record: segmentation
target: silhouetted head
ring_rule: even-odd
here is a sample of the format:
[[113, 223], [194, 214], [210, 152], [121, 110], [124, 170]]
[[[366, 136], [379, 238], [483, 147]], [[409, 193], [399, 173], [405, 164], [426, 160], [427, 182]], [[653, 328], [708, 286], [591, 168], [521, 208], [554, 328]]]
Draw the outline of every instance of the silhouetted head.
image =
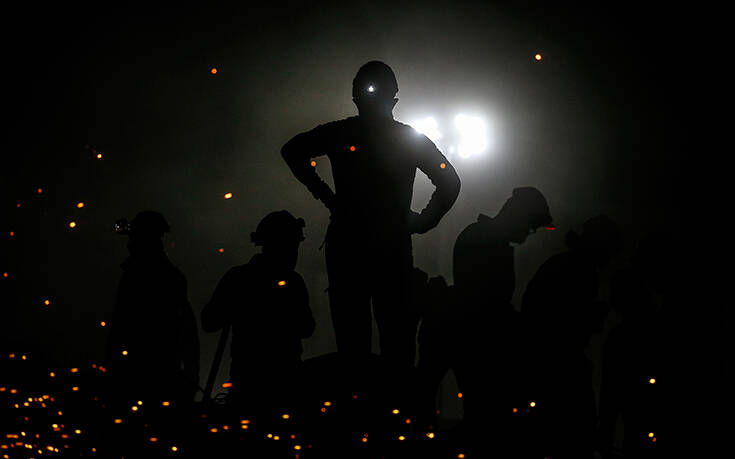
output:
[[398, 100], [395, 96], [398, 91], [397, 81], [395, 75], [390, 67], [381, 61], [371, 61], [361, 66], [352, 82], [352, 96], [361, 116], [372, 118], [392, 117], [392, 111]]
[[163, 250], [162, 239], [165, 233], [170, 232], [170, 226], [162, 214], [155, 211], [148, 210], [139, 212], [127, 226], [123, 232], [129, 236], [127, 247], [132, 255], [135, 255], [150, 252], [157, 252]]
[[511, 196], [502, 207], [495, 220], [502, 226], [509, 237], [510, 242], [521, 244], [527, 239], [528, 235], [534, 233], [539, 227], [553, 228], [552, 219], [546, 199], [539, 190], [533, 187], [520, 187], [514, 189]]
[[251, 240], [257, 246], [262, 246], [262, 252], [271, 264], [280, 268], [294, 270], [298, 256], [298, 247], [304, 239], [303, 229], [305, 225], [303, 218], [296, 218], [286, 210], [281, 210], [270, 213], [263, 218], [258, 225], [255, 232], [251, 233]]
[[618, 225], [609, 217], [605, 215], [598, 215], [586, 221], [583, 225], [582, 234], [571, 231], [566, 235], [566, 243], [569, 248], [573, 250], [582, 250], [588, 253], [593, 259], [597, 265], [601, 267], [607, 265], [613, 256], [620, 252], [623, 243], [622, 232]]

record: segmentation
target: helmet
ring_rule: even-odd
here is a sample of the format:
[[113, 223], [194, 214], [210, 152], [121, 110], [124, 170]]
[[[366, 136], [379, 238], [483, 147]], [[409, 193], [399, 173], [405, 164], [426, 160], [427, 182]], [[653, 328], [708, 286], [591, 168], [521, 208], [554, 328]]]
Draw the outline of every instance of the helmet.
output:
[[115, 225], [115, 231], [120, 234], [124, 234], [136, 237], [140, 237], [161, 238], [165, 233], [170, 232], [170, 226], [162, 214], [156, 211], [147, 210], [139, 212], [128, 224], [126, 219], [119, 220]]
[[571, 230], [566, 236], [566, 242], [568, 247], [573, 248], [581, 245], [591, 249], [603, 252], [608, 252], [612, 254], [619, 252], [622, 248], [623, 240], [622, 232], [620, 228], [609, 216], [601, 214], [591, 218], [583, 223], [581, 235]]
[[270, 213], [263, 218], [257, 226], [256, 231], [251, 234], [251, 240], [257, 246], [261, 246], [273, 242], [304, 241], [303, 229], [305, 225], [303, 218], [295, 218], [292, 214], [285, 210], [281, 210]]
[[352, 83], [352, 97], [356, 99], [362, 99], [366, 97], [374, 97], [382, 100], [393, 99], [398, 91], [397, 81], [394, 73], [388, 65], [380, 61], [371, 61], [360, 67]]
[[540, 191], [534, 187], [519, 187], [514, 189], [511, 196], [504, 207], [514, 208], [514, 215], [522, 215], [527, 218], [530, 226], [535, 227], [543, 226], [549, 228], [554, 228], [548, 205], [546, 200]]

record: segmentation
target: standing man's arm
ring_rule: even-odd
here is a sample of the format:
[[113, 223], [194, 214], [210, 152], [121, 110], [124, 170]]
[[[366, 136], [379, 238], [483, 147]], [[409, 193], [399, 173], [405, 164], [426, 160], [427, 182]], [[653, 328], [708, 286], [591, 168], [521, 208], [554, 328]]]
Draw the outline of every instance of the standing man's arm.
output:
[[328, 185], [318, 175], [315, 168], [311, 163], [312, 159], [325, 154], [322, 140], [328, 137], [329, 124], [319, 126], [310, 131], [298, 134], [286, 143], [281, 150], [282, 156], [296, 178], [305, 185], [315, 198], [323, 202], [328, 209], [333, 210], [335, 194]]
[[442, 217], [447, 213], [457, 199], [460, 189], [460, 180], [454, 168], [428, 137], [421, 135], [419, 140], [420, 144], [417, 154], [418, 158], [417, 167], [424, 172], [436, 188], [425, 208], [418, 214], [414, 214], [411, 224], [412, 233], [422, 234], [437, 226]]

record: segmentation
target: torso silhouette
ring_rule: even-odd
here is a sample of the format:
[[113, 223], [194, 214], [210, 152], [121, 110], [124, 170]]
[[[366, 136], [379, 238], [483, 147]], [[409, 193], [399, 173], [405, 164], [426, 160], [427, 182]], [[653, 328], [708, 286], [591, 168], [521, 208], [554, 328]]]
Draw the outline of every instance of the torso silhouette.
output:
[[594, 330], [598, 312], [595, 308], [598, 292], [598, 279], [597, 268], [590, 257], [580, 250], [570, 250], [551, 257], [539, 269], [529, 283], [523, 297], [522, 308], [523, 314], [535, 327], [537, 333], [543, 333], [549, 340], [546, 345], [560, 346], [577, 350], [581, 352]]
[[111, 376], [128, 385], [130, 390], [136, 390], [136, 386], [164, 386], [174, 379], [185, 378], [195, 380], [198, 376], [198, 333], [195, 318], [187, 296], [187, 283], [183, 274], [175, 267], [162, 251], [129, 257], [122, 265], [124, 273], [119, 283], [107, 346], [106, 364]]
[[467, 313], [493, 315], [512, 312], [511, 302], [515, 287], [514, 250], [507, 239], [503, 238], [493, 219], [480, 213], [477, 222], [470, 224], [459, 235], [454, 246], [453, 261], [453, 270], [454, 284], [464, 304]]
[[202, 326], [205, 331], [216, 331], [228, 323], [232, 325], [232, 367], [230, 372], [234, 379], [249, 367], [270, 368], [292, 368], [301, 361], [302, 347], [301, 340], [310, 336], [313, 332], [315, 324], [309, 304], [308, 292], [301, 276], [293, 270], [271, 268], [266, 262], [262, 254], [257, 254], [246, 264], [232, 268], [221, 279], [210, 301], [202, 311]]
[[[283, 147], [283, 155], [298, 179], [302, 181], [317, 198], [325, 202], [332, 212], [332, 231], [347, 232], [362, 239], [363, 246], [379, 250], [389, 250], [397, 245], [410, 246], [410, 232], [424, 232], [435, 226], [453, 203], [459, 191], [459, 180], [452, 166], [427, 137], [406, 125], [389, 118], [377, 120], [356, 116], [322, 125], [296, 136]], [[438, 188], [420, 219], [411, 223], [410, 210], [416, 168], [423, 171]], [[310, 159], [326, 154], [331, 163], [335, 189], [334, 196], [310, 164]]]

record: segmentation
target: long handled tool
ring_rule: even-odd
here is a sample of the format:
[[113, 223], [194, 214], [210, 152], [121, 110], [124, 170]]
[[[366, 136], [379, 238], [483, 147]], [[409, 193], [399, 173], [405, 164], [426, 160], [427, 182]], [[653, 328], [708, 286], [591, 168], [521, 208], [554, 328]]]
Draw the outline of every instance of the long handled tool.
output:
[[212, 400], [211, 396], [214, 384], [218, 373], [225, 348], [229, 338], [231, 325], [227, 324], [222, 329], [216, 351], [214, 358], [208, 377], [203, 396], [203, 401], [207, 402]]

